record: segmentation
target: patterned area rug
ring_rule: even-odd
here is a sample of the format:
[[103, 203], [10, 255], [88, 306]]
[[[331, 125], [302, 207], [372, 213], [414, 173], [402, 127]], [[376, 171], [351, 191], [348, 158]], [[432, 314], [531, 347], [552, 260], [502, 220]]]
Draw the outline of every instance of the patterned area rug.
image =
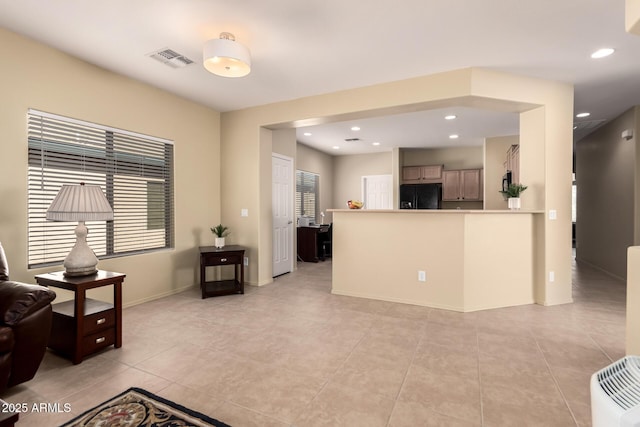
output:
[[115, 427], [180, 427], [185, 426], [206, 427], [210, 426], [221, 427], [231, 427], [224, 423], [200, 413], [189, 409], [139, 388], [134, 387], [89, 410], [60, 427], [68, 427], [102, 426]]

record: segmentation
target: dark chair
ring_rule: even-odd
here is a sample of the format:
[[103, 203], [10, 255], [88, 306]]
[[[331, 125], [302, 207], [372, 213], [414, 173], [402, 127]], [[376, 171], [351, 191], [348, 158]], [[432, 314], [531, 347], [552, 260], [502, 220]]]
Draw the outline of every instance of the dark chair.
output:
[[332, 257], [332, 222], [329, 226], [327, 233], [321, 233], [321, 240], [320, 244], [322, 251], [322, 258]]
[[56, 293], [44, 286], [22, 283], [9, 280], [9, 271], [5, 253], [0, 243], [0, 392], [8, 388], [27, 381], [34, 377], [43, 358], [48, 342], [51, 329], [52, 315], [51, 303], [56, 297]]

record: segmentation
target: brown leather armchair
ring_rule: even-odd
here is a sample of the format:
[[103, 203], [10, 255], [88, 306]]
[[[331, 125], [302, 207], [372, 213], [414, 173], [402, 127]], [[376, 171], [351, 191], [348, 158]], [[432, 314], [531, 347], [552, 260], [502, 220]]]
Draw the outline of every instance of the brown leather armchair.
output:
[[57, 295], [48, 288], [42, 286], [22, 283], [9, 280], [9, 271], [5, 253], [0, 243], [0, 392], [15, 385], [28, 381], [34, 377], [45, 353], [51, 329], [52, 313], [51, 303]]

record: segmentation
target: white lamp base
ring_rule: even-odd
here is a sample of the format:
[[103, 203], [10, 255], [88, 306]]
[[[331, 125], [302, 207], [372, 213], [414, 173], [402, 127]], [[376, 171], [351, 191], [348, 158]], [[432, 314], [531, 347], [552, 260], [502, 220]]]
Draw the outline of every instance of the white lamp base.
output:
[[88, 230], [83, 221], [79, 221], [78, 225], [75, 230], [76, 237], [76, 241], [72, 249], [65, 259], [64, 263], [65, 271], [64, 276], [84, 276], [93, 274], [97, 272], [97, 267], [98, 260], [93, 251], [88, 245], [86, 239], [88, 234]]

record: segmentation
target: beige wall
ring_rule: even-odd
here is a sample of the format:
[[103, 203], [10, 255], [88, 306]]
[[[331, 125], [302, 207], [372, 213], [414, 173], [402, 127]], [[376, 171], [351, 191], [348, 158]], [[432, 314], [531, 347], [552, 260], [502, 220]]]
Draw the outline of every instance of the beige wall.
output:
[[273, 152], [290, 158], [295, 159], [296, 155], [297, 148], [296, 133], [295, 129], [280, 129], [272, 131], [272, 148]]
[[[124, 303], [128, 305], [154, 298], [193, 286], [198, 282], [198, 246], [213, 244], [213, 235], [208, 228], [220, 222], [220, 168], [219, 113], [154, 88], [94, 66], [0, 28], [0, 50], [11, 61], [4, 66], [0, 87], [2, 98], [0, 119], [2, 164], [0, 172], [0, 239], [7, 253], [12, 279], [33, 282], [33, 275], [63, 268], [61, 266], [27, 270], [27, 147], [26, 112], [30, 108], [173, 140], [175, 160], [175, 249], [140, 255], [117, 258], [101, 261], [98, 268], [122, 272], [127, 275], [123, 288]], [[64, 292], [56, 290], [64, 299]]]
[[634, 180], [635, 184], [634, 201], [635, 199], [634, 208], [634, 245], [640, 245], [640, 106], [636, 106], [634, 110], [635, 121], [634, 136], [631, 141], [635, 144], [635, 176]]
[[636, 129], [636, 127], [636, 106], [576, 143], [577, 222], [576, 223], [577, 259], [591, 264], [621, 278], [626, 277], [626, 263], [627, 247], [634, 245], [635, 209], [636, 153], [637, 137], [627, 141], [620, 136], [625, 129]]
[[506, 160], [507, 151], [512, 145], [516, 145], [520, 142], [518, 136], [507, 136], [501, 137], [486, 138], [484, 146], [484, 208], [490, 210], [507, 209], [507, 202], [501, 192], [499, 192], [502, 188], [502, 180], [506, 171], [504, 164]]
[[346, 202], [349, 200], [363, 200], [362, 189], [362, 177], [370, 175], [392, 175], [392, 153], [389, 152], [371, 154], [334, 156], [334, 189], [333, 208], [340, 209], [346, 208]]
[[640, 355], [640, 310], [637, 309], [640, 305], [640, 246], [629, 247], [627, 252], [628, 262], [626, 309], [626, 355]]
[[468, 169], [472, 169], [483, 168], [483, 149], [481, 145], [477, 147], [460, 147], [444, 148], [422, 149], [401, 149], [403, 166], [410, 166], [433, 165], [443, 164], [445, 170]]
[[[532, 217], [539, 214], [502, 212], [498, 213], [463, 211], [365, 211], [334, 211], [334, 228], [332, 293], [413, 304], [458, 311], [471, 311], [533, 303]], [[418, 281], [418, 271], [426, 272], [426, 282]], [[371, 232], [385, 229], [394, 230], [386, 234]]]
[[[557, 304], [571, 301], [571, 212], [573, 89], [571, 85], [475, 68], [463, 69], [272, 104], [221, 114], [221, 138], [223, 158], [222, 192], [222, 216], [232, 222], [238, 199], [242, 198], [260, 211], [256, 216], [250, 217], [243, 228], [241, 237], [244, 243], [257, 250], [259, 264], [250, 266], [249, 277], [258, 284], [269, 283], [271, 279], [271, 242], [268, 235], [259, 230], [270, 229], [270, 192], [267, 160], [263, 154], [267, 150], [271, 154], [271, 142], [261, 140], [260, 127], [294, 127], [322, 121], [326, 122], [385, 115], [455, 105], [521, 113], [521, 174], [523, 182], [531, 182], [533, 196], [523, 201], [525, 208], [540, 210], [557, 210], [557, 220], [549, 220], [546, 215], [535, 228], [538, 232], [535, 269], [536, 302], [543, 304]], [[552, 283], [545, 279], [552, 270], [556, 280]], [[337, 201], [344, 201], [345, 195], [333, 194]], [[336, 179], [336, 189], [342, 184]], [[227, 162], [234, 167], [224, 167]]]
[[628, 32], [638, 35], [640, 35], [640, 0], [625, 0], [625, 27]]
[[[320, 211], [325, 213], [324, 223], [330, 223], [332, 220], [332, 213], [326, 211], [335, 207], [333, 204], [334, 178], [334, 157], [309, 147], [303, 144], [297, 143], [296, 169], [319, 174], [319, 191], [320, 195], [319, 206]], [[318, 212], [317, 222], [321, 222], [321, 217]]]

